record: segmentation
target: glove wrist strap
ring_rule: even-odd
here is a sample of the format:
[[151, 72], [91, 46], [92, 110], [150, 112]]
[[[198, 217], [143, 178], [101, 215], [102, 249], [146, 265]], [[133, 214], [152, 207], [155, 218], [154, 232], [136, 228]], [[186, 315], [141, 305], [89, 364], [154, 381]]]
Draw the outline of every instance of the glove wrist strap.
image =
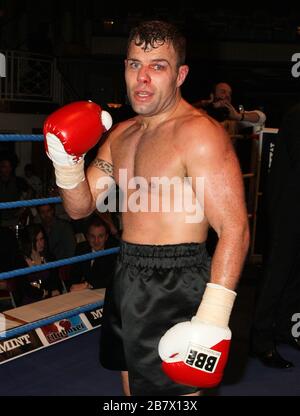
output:
[[64, 166], [53, 163], [55, 171], [56, 181], [57, 186], [63, 189], [73, 189], [81, 182], [85, 180], [84, 163], [84, 158], [77, 163], [72, 166]]
[[205, 290], [203, 297], [195, 317], [194, 316], [193, 320], [207, 323], [213, 325], [226, 328], [228, 325], [231, 313], [236, 296], [236, 292], [228, 289], [223, 286], [216, 284], [208, 283]]

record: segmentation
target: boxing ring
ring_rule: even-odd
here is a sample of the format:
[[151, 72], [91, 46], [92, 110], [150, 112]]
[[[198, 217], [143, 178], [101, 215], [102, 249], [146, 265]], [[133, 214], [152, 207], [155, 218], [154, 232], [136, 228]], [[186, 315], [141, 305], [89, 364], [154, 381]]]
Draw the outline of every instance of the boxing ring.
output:
[[[0, 315], [0, 364], [22, 356], [42, 348], [48, 347], [58, 342], [67, 340], [75, 336], [97, 328], [101, 325], [102, 311], [105, 289], [91, 290], [87, 289], [82, 291], [65, 293], [54, 297], [4, 311]], [[119, 247], [86, 254], [31, 267], [27, 267], [6, 272], [0, 273], [0, 281], [6, 280], [49, 269], [65, 266], [119, 252]], [[39, 205], [61, 203], [61, 197], [53, 197], [0, 203], [0, 209], [8, 209], [28, 207], [34, 207]], [[43, 135], [31, 135], [1, 134], [0, 141], [44, 141]]]
[[[7, 310], [0, 315], [0, 364], [23, 355], [22, 351], [26, 352], [53, 345], [54, 341], [58, 342], [92, 329], [101, 325], [102, 309], [105, 289], [98, 290], [87, 290], [78, 293], [72, 292], [24, 306]], [[262, 168], [265, 172], [270, 165], [273, 146], [272, 141], [268, 141], [269, 150], [263, 147], [264, 134], [275, 137], [278, 129], [263, 129], [259, 132], [246, 135], [235, 135], [232, 140], [242, 141], [251, 140], [250, 172], [243, 172], [244, 182], [249, 181], [250, 185], [248, 191], [247, 197], [251, 236], [251, 243], [249, 253], [250, 260], [260, 255], [255, 252], [257, 225], [258, 221], [257, 216], [260, 200], [262, 193], [261, 184]], [[40, 271], [70, 265], [77, 262], [91, 260], [100, 256], [118, 253], [119, 247], [99, 252], [91, 253], [66, 259], [50, 262], [46, 264], [0, 273], [0, 280], [10, 279]], [[52, 197], [0, 203], [0, 209], [9, 209], [27, 207], [33, 207], [45, 204], [57, 204], [62, 202], [60, 197]], [[21, 142], [25, 141], [36, 142], [43, 142], [44, 138], [42, 134], [0, 134], [0, 142]], [[23, 340], [32, 338], [30, 345]], [[13, 344], [16, 348], [10, 348]]]
[[[23, 306], [6, 310], [0, 314], [0, 365], [0, 372], [3, 386], [0, 395], [16, 396], [21, 395], [34, 396], [38, 395], [51, 396], [68, 395], [113, 396], [122, 395], [122, 390], [119, 375], [104, 369], [98, 365], [99, 332], [101, 332], [102, 309], [105, 289], [91, 290], [87, 289], [80, 292], [71, 292]], [[231, 354], [235, 357], [229, 361], [228, 369], [221, 386], [218, 391], [211, 394], [228, 396], [237, 395], [299, 395], [299, 370], [295, 369], [278, 375], [278, 371], [273, 369], [265, 369], [258, 361], [248, 357], [245, 341], [248, 335], [246, 326], [251, 314], [251, 295], [254, 299], [254, 290], [247, 281], [244, 288], [242, 278], [232, 322], [232, 332], [238, 335], [242, 334], [240, 339], [234, 338]], [[265, 129], [257, 135], [249, 137], [254, 147], [253, 170], [244, 173], [244, 181], [252, 181], [251, 195], [253, 203], [248, 219], [252, 221], [251, 231], [255, 239], [257, 224], [257, 210], [262, 193], [261, 182], [262, 171], [271, 164], [273, 141], [278, 129]], [[99, 252], [78, 256], [41, 265], [0, 273], [0, 281], [51, 268], [59, 267], [118, 252], [119, 247]], [[61, 202], [61, 198], [57, 197], [0, 203], [0, 209], [27, 207], [33, 207], [38, 205]], [[6, 135], [0, 135], [0, 141], [43, 141], [43, 135]], [[291, 358], [300, 368], [299, 353], [295, 351]], [[285, 346], [287, 353], [293, 354], [289, 347]], [[253, 240], [252, 253], [256, 254]], [[245, 317], [245, 304], [249, 313]], [[268, 138], [266, 147], [262, 142]]]

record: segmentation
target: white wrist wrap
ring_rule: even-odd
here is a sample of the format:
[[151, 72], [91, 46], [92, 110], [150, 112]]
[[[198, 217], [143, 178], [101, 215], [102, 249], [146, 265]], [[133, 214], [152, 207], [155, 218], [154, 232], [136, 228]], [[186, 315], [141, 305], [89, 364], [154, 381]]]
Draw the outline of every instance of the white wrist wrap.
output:
[[236, 296], [236, 292], [228, 289], [223, 286], [216, 284], [208, 283], [205, 290], [203, 297], [197, 312], [196, 316], [191, 319], [194, 320], [203, 322], [217, 326], [226, 328], [228, 325], [231, 313]]
[[56, 181], [57, 186], [63, 189], [73, 189], [81, 182], [85, 180], [84, 163], [84, 158], [77, 163], [72, 166], [64, 166], [53, 163], [55, 171]]

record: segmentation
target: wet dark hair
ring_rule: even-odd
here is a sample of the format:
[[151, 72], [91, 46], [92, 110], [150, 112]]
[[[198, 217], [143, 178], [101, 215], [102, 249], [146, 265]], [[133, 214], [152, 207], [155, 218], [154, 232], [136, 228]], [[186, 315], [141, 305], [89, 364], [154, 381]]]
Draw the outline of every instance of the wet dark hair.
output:
[[177, 62], [179, 66], [185, 64], [186, 52], [186, 39], [177, 27], [171, 23], [163, 21], [157, 20], [153, 20], [149, 21], [145, 21], [140, 23], [135, 27], [131, 29], [128, 40], [128, 50], [131, 42], [134, 42], [136, 46], [141, 46], [144, 51], [148, 51], [152, 49], [161, 46], [166, 43], [172, 44], [176, 53], [178, 58]]

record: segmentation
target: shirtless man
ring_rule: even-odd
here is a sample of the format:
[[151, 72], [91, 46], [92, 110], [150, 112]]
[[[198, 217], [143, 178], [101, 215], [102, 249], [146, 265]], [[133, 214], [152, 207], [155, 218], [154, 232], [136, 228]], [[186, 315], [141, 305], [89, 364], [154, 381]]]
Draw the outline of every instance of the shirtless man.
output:
[[[191, 332], [197, 336], [227, 327], [235, 296], [235, 290], [248, 248], [249, 237], [242, 178], [239, 165], [227, 134], [220, 125], [188, 104], [181, 96], [180, 89], [188, 73], [188, 67], [185, 63], [185, 40], [175, 27], [166, 22], [152, 21], [142, 23], [131, 31], [125, 63], [125, 75], [128, 97], [137, 116], [115, 126], [99, 149], [96, 160], [89, 167], [85, 178], [82, 158], [71, 166], [55, 163], [56, 178], [67, 212], [74, 219], [85, 217], [94, 210], [105, 193], [98, 179], [113, 177], [126, 197], [123, 203], [128, 206], [122, 212], [123, 231], [121, 249], [114, 279], [106, 292], [101, 340], [100, 360], [106, 368], [122, 371], [125, 394], [142, 395], [198, 395], [199, 388], [211, 385], [209, 371], [199, 371], [182, 362], [173, 362], [178, 349], [185, 349]], [[128, 181], [135, 178], [144, 178], [141, 192], [151, 195], [155, 178], [190, 178], [190, 186], [197, 199], [196, 178], [204, 179], [204, 217], [195, 222], [187, 221], [188, 211], [172, 210], [173, 200], [169, 212], [130, 209], [130, 198], [135, 191], [124, 187], [124, 171]], [[219, 240], [211, 265], [205, 247], [209, 224], [216, 230]], [[45, 129], [46, 139], [53, 139], [50, 129]], [[79, 139], [75, 132], [69, 139], [70, 143]], [[48, 154], [55, 160], [54, 146]], [[177, 364], [181, 374], [172, 374]], [[169, 336], [174, 338], [179, 345], [173, 346]], [[90, 124], [87, 118], [85, 124], [88, 131]], [[228, 355], [226, 350], [218, 362]], [[165, 361], [162, 372], [161, 361]], [[174, 189], [169, 196], [174, 197]], [[165, 332], [174, 325], [171, 331]]]

